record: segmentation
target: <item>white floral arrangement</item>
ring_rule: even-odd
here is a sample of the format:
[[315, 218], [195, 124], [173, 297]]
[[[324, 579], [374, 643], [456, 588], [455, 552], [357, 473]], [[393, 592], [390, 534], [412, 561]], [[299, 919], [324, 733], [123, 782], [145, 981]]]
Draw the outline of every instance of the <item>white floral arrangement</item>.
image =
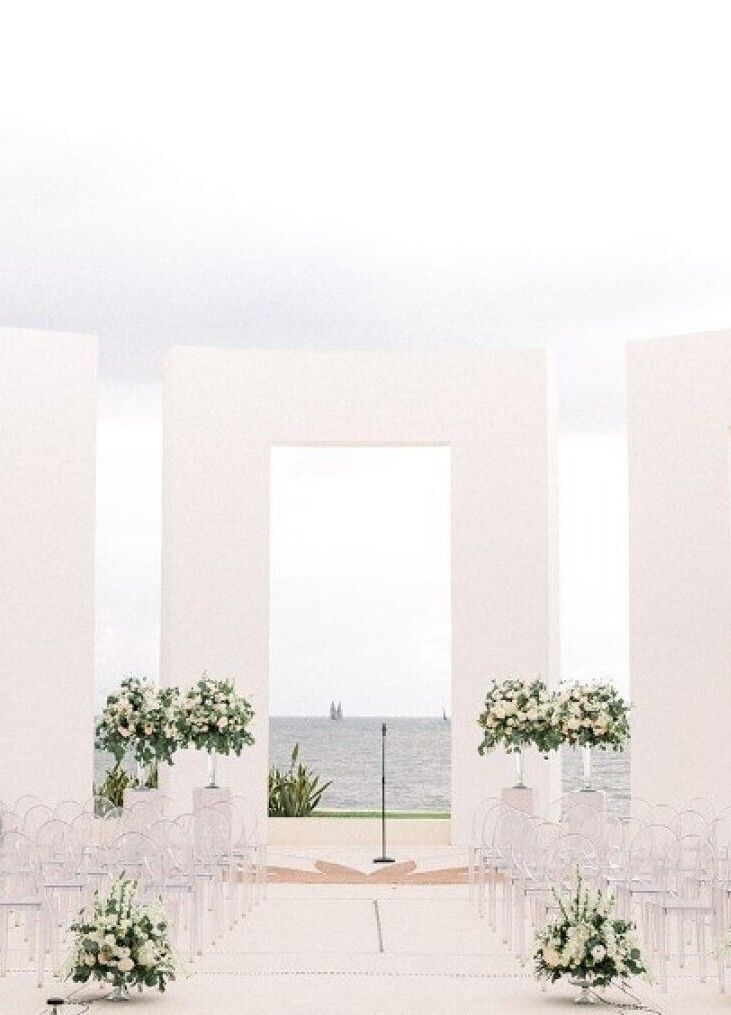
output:
[[558, 918], [536, 933], [534, 956], [537, 978], [554, 982], [566, 975], [593, 987], [606, 987], [613, 981], [625, 982], [632, 976], [642, 976], [649, 980], [649, 974], [642, 958], [633, 923], [614, 917], [614, 899], [600, 891], [591, 891], [577, 868], [575, 889], [568, 899], [553, 890], [559, 909]]
[[574, 683], [561, 686], [556, 696], [558, 719], [562, 741], [572, 746], [597, 747], [601, 749], [623, 750], [630, 736], [629, 706], [611, 684], [586, 684]]
[[253, 718], [254, 712], [248, 701], [237, 693], [232, 682], [208, 678], [204, 672], [203, 678], [189, 690], [183, 698], [180, 716], [180, 732], [185, 741], [185, 746], [193, 746], [200, 750], [205, 750], [212, 754], [240, 755], [244, 747], [254, 744], [254, 738], [248, 728]]
[[540, 678], [531, 682], [510, 677], [500, 682], [494, 681], [486, 696], [484, 709], [477, 721], [483, 732], [483, 739], [478, 748], [480, 755], [485, 754], [501, 744], [508, 753], [520, 751], [534, 744], [543, 754], [558, 748], [561, 742], [557, 722], [554, 696]]
[[168, 923], [161, 902], [145, 907], [136, 903], [137, 884], [122, 874], [104, 897], [97, 891], [94, 896], [91, 912], [83, 909], [70, 928], [74, 938], [70, 952], [58, 975], [82, 984], [94, 979], [108, 982], [117, 987], [152, 987], [164, 991], [168, 982], [175, 979], [176, 965], [168, 939]]
[[143, 679], [135, 677], [129, 677], [122, 680], [119, 691], [108, 696], [102, 715], [96, 726], [96, 748], [113, 754], [118, 764], [122, 761], [126, 753], [130, 752], [141, 766], [164, 762], [172, 764], [175, 751], [183, 745], [179, 722], [179, 692], [177, 688], [159, 688]]

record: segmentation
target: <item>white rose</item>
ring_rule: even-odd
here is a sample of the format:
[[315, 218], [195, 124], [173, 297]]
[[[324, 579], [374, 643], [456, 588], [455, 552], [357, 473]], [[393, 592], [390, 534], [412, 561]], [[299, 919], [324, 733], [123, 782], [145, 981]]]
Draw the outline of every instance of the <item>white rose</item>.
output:
[[605, 948], [601, 945], [596, 945], [592, 950], [591, 954], [595, 962], [599, 962], [603, 960], [606, 954]]
[[551, 947], [543, 949], [543, 956], [545, 964], [550, 968], [555, 968], [561, 963], [561, 957], [558, 951]]
[[228, 726], [228, 721], [227, 717], [223, 716], [218, 719], [217, 725], [220, 730], [222, 730]]
[[94, 954], [86, 952], [83, 956], [83, 963], [90, 967], [94, 966], [96, 963], [96, 958]]
[[129, 956], [120, 960], [118, 964], [118, 968], [123, 972], [131, 972], [134, 968], [134, 962]]

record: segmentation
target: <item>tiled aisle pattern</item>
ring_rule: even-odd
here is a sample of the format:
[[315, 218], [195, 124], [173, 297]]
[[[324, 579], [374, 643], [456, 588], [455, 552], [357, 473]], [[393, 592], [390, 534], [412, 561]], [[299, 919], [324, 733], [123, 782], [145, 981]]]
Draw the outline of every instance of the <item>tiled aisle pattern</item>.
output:
[[[195, 963], [192, 974], [173, 983], [166, 994], [148, 993], [136, 999], [126, 1010], [151, 1015], [360, 1015], [513, 1015], [574, 1010], [571, 987], [554, 987], [543, 993], [526, 969], [515, 961], [497, 936], [490, 933], [468, 902], [466, 886], [366, 885], [270, 885], [267, 898], [249, 917]], [[692, 973], [672, 978], [668, 997], [644, 985], [638, 992], [663, 1014], [729, 1012], [729, 1001], [718, 994], [715, 982], [700, 986]], [[30, 973], [13, 973], [0, 982], [0, 1015], [40, 1015], [56, 985], [49, 979], [45, 990], [36, 990]], [[100, 1000], [94, 1002], [91, 1015], [118, 1010], [116, 1005]], [[364, 862], [363, 855], [336, 858], [355, 867]], [[307, 863], [312, 857], [286, 857], [288, 867]], [[383, 948], [380, 952], [374, 900], [378, 902]], [[18, 948], [10, 966], [18, 969], [23, 957]], [[434, 866], [444, 864], [444, 855], [431, 858]], [[65, 1015], [75, 1015], [81, 1009], [68, 1007]], [[419, 862], [424, 867], [430, 862], [425, 854]], [[67, 995], [72, 988], [65, 984], [60, 992]], [[90, 997], [100, 997], [98, 991], [85, 992]]]

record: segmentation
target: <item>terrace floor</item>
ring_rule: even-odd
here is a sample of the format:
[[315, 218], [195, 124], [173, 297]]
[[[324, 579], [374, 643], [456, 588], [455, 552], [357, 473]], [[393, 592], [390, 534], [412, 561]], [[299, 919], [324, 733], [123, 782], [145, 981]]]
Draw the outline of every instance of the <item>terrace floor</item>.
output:
[[[575, 1010], [571, 1002], [577, 991], [569, 986], [552, 987], [543, 992], [527, 969], [510, 956], [499, 937], [491, 933], [469, 903], [465, 884], [380, 882], [369, 878], [356, 882], [270, 883], [266, 898], [244, 922], [195, 962], [189, 974], [171, 985], [167, 993], [138, 995], [125, 1010], [155, 1015], [233, 1015], [247, 1011], [261, 1015], [443, 1015], [517, 1015]], [[651, 1009], [666, 1014], [728, 1012], [731, 1001], [719, 993], [715, 978], [701, 986], [692, 965], [685, 973], [672, 976], [668, 995], [641, 983], [636, 992]], [[56, 992], [68, 997], [73, 987], [47, 979], [46, 987], [38, 991], [30, 972], [20, 972], [20, 951], [11, 954], [9, 977], [0, 981], [0, 1014], [5, 1015], [36, 1015], [46, 1009], [45, 998]], [[415, 869], [425, 872], [464, 867], [464, 855], [454, 850], [417, 857]], [[269, 858], [273, 866], [311, 871], [316, 856], [279, 852]], [[364, 853], [343, 856], [336, 853], [329, 861], [365, 873], [372, 870]], [[74, 999], [94, 999], [92, 1015], [117, 1009], [102, 997], [105, 991], [83, 990]], [[80, 1015], [83, 1007], [68, 1003], [64, 1015]], [[613, 992], [606, 999], [628, 1000]]]

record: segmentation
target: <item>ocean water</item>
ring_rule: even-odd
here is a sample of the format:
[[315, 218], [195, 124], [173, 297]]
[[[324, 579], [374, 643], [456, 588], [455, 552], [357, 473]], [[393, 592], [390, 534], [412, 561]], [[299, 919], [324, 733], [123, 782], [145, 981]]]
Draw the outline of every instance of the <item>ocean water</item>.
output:
[[[299, 759], [318, 774], [322, 781], [333, 781], [321, 799], [321, 809], [376, 809], [380, 808], [381, 720], [370, 718], [346, 718], [337, 722], [327, 718], [271, 717], [270, 722], [270, 760], [281, 768], [287, 765], [295, 742], [300, 746]], [[387, 807], [396, 810], [449, 812], [450, 807], [450, 757], [451, 723], [438, 718], [388, 718], [387, 722]], [[592, 761], [594, 787], [606, 791], [610, 805], [621, 813], [627, 811], [629, 799], [629, 754], [594, 750]], [[582, 753], [567, 749], [562, 752], [563, 792], [581, 788]]]
[[[337, 721], [318, 717], [271, 717], [270, 722], [270, 762], [281, 768], [288, 766], [294, 743], [299, 743], [299, 759], [321, 777], [321, 781], [333, 781], [321, 799], [320, 809], [346, 809], [375, 810], [381, 807], [381, 718], [346, 718]], [[448, 811], [450, 794], [450, 723], [439, 718], [388, 718], [386, 739], [387, 807], [396, 810], [429, 811]]]
[[[270, 762], [281, 768], [288, 767], [293, 746], [299, 744], [299, 759], [316, 773], [323, 782], [332, 781], [322, 798], [320, 809], [355, 810], [378, 810], [381, 802], [381, 718], [347, 718], [337, 721], [322, 717], [271, 717], [270, 722]], [[435, 717], [419, 718], [386, 718], [387, 805], [388, 809], [427, 812], [448, 812], [450, 808], [450, 757], [451, 723]], [[606, 791], [611, 806], [622, 814], [629, 807], [630, 752], [618, 753], [594, 750], [592, 763], [595, 787]], [[582, 770], [581, 753], [566, 748], [562, 754], [563, 792], [580, 789]], [[114, 759], [97, 751], [95, 763], [95, 782], [100, 783]]]

